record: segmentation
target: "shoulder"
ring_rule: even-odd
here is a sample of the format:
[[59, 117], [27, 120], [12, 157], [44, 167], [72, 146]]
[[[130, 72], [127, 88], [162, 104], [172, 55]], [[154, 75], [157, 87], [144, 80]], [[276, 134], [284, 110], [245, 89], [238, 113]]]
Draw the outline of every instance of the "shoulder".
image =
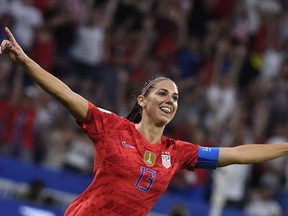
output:
[[165, 141], [167, 151], [171, 153], [171, 155], [173, 155], [175, 162], [181, 164], [180, 166], [183, 168], [185, 167], [190, 169], [193, 170], [195, 165], [197, 161], [199, 145], [190, 142], [179, 140], [173, 139], [165, 137], [164, 139]]
[[181, 140], [179, 140], [171, 138], [164, 136], [162, 137], [163, 141], [167, 147], [168, 147], [173, 145], [173, 149], [174, 148], [178, 150], [184, 149], [184, 150], [188, 148], [191, 149], [198, 149], [199, 147], [199, 145], [189, 142]]
[[98, 127], [102, 126], [114, 128], [119, 127], [119, 125], [128, 124], [129, 122], [128, 120], [108, 110], [95, 106], [93, 103], [89, 102], [89, 105], [87, 115], [83, 123], [88, 125], [90, 124], [94, 124], [98, 125]]
[[108, 117], [121, 118], [121, 117], [114, 113], [108, 110], [95, 106], [93, 103], [89, 102], [88, 112], [87, 116], [88, 118], [93, 116], [99, 117], [103, 116], [101, 117]]

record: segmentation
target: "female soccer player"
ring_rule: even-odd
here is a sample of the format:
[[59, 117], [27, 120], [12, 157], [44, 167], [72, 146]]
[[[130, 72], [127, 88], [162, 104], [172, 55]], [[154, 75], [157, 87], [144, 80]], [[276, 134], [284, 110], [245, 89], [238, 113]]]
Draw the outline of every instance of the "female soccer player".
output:
[[176, 112], [178, 103], [178, 89], [173, 81], [164, 77], [157, 77], [147, 81], [139, 93], [134, 107], [131, 113], [126, 119], [108, 111], [98, 108], [84, 98], [74, 92], [61, 81], [43, 69], [25, 54], [8, 28], [4, 28], [9, 38], [1, 42], [1, 52], [5, 53], [15, 62], [23, 67], [29, 75], [38, 85], [55, 98], [67, 108], [75, 118], [79, 126], [84, 130], [94, 143], [95, 149], [94, 179], [90, 186], [70, 205], [66, 211], [65, 216], [74, 216], [129, 215], [138, 216], [147, 215], [159, 197], [166, 189], [174, 174], [180, 169], [194, 170], [196, 168], [214, 168], [234, 164], [246, 164], [262, 162], [283, 156], [288, 153], [288, 144], [276, 144], [272, 145], [252, 144], [228, 148], [209, 148], [182, 141], [169, 138], [163, 135], [164, 128], [173, 118]]

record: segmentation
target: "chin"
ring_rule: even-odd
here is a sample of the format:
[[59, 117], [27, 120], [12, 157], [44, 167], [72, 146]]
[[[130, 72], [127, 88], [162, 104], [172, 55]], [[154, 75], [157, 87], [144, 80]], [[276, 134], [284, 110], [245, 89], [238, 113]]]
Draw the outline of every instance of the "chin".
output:
[[163, 127], [167, 125], [171, 120], [169, 117], [169, 119], [167, 118], [163, 118], [159, 119], [159, 121], [155, 124], [159, 127]]

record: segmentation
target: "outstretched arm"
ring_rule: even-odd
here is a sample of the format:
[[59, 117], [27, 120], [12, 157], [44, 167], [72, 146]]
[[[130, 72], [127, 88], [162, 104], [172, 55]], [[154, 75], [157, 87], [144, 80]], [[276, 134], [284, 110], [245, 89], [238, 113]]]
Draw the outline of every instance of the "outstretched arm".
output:
[[83, 122], [86, 116], [88, 109], [88, 101], [81, 96], [72, 91], [69, 87], [60, 80], [42, 68], [35, 62], [25, 54], [19, 44], [18, 44], [10, 30], [6, 26], [5, 31], [9, 39], [10, 40], [3, 40], [1, 44], [1, 48], [0, 53], [6, 53], [13, 61], [22, 66], [31, 78], [45, 91], [56, 99], [66, 107], [71, 113], [75, 118], [78, 122]]
[[219, 155], [218, 166], [219, 167], [225, 166], [233, 164], [252, 164], [259, 163], [267, 161], [287, 155], [288, 155], [288, 143], [284, 143], [286, 144], [250, 144], [242, 145], [234, 147], [221, 147], [219, 151]]

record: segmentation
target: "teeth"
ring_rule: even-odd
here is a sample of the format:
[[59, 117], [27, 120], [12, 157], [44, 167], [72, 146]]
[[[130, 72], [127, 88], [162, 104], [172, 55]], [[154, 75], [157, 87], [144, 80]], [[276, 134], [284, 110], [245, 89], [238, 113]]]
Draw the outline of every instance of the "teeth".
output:
[[160, 109], [166, 113], [171, 113], [171, 109], [170, 109], [166, 107], [163, 107]]

